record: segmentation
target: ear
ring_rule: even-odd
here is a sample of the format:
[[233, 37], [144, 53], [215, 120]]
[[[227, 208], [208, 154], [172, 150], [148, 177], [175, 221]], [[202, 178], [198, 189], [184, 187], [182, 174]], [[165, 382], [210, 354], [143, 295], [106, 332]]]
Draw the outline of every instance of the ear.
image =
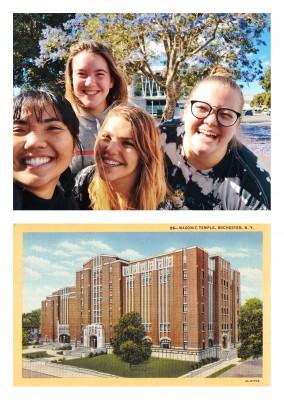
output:
[[114, 79], [112, 78], [110, 82], [109, 89], [110, 87], [110, 89], [114, 87]]

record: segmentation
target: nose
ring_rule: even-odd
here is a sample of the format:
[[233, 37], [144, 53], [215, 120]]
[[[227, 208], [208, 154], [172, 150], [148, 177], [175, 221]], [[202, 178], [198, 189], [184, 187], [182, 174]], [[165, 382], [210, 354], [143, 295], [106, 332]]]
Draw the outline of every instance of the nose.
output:
[[89, 86], [93, 84], [95, 81], [95, 79], [91, 76], [89, 75], [85, 81], [85, 86]]
[[118, 142], [114, 140], [110, 140], [107, 145], [106, 147], [106, 151], [111, 154], [114, 154], [118, 152], [119, 150], [119, 144]]
[[26, 141], [24, 147], [26, 150], [32, 148], [45, 148], [47, 145], [45, 138], [45, 135], [41, 133], [33, 131], [34, 132], [30, 132], [26, 137]]
[[207, 124], [218, 125], [217, 114], [218, 109], [217, 111], [217, 109], [214, 111], [213, 107], [209, 115], [205, 118], [204, 119], [204, 120]]

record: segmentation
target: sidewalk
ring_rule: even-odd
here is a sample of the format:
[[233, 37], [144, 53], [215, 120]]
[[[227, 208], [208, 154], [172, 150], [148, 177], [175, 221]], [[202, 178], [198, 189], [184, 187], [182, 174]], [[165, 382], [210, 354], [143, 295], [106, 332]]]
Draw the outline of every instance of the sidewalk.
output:
[[262, 377], [263, 375], [263, 360], [261, 359], [249, 359], [245, 361], [241, 363], [240, 363], [233, 368], [225, 372], [221, 375], [222, 379], [224, 377]]
[[49, 375], [49, 377], [54, 377], [63, 378], [74, 377], [79, 378], [84, 377], [84, 378], [88, 377], [113, 378], [118, 378], [118, 377], [111, 375], [94, 371], [89, 370], [60, 364], [53, 364], [45, 360], [41, 360], [31, 361], [23, 358], [23, 370], [25, 371], [23, 375], [30, 375], [30, 377], [35, 377], [39, 374]]
[[203, 377], [205, 378], [218, 371], [228, 366], [228, 365], [235, 364], [237, 365], [239, 361], [239, 357], [234, 359], [227, 360], [221, 361], [219, 361], [213, 364], [214, 365], [210, 364], [204, 366], [197, 370], [192, 371], [180, 377], [181, 378], [193, 378], [197, 377], [199, 378]]
[[199, 377], [197, 378], [203, 377], [205, 378], [216, 372], [221, 370], [229, 365], [235, 364], [235, 367], [233, 367], [219, 376], [223, 378], [226, 377], [234, 377], [238, 378], [255, 377], [262, 377], [263, 375], [262, 367], [263, 367], [262, 363], [262, 359], [251, 359], [241, 362], [239, 358], [216, 362], [213, 366], [206, 365], [198, 370], [189, 373], [179, 378], [192, 378]]

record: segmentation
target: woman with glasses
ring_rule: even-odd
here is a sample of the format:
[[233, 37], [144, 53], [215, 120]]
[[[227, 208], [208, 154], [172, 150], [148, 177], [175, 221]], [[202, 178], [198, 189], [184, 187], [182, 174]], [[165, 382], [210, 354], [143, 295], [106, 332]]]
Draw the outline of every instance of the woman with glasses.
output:
[[191, 92], [190, 97], [186, 105], [183, 121], [177, 126], [173, 126], [170, 121], [160, 125], [162, 144], [164, 148], [166, 161], [168, 182], [176, 194], [183, 197], [188, 208], [203, 210], [265, 210], [270, 209], [270, 175], [257, 157], [246, 147], [237, 140], [236, 136], [241, 120], [241, 115], [244, 103], [244, 98], [240, 88], [236, 83], [228, 70], [222, 67], [215, 67], [209, 76], [198, 82]]

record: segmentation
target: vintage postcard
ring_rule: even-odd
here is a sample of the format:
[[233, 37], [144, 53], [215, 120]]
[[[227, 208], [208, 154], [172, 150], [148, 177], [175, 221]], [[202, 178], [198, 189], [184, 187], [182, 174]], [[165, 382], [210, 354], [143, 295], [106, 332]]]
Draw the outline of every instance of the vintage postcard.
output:
[[14, 229], [14, 385], [19, 386], [256, 386], [270, 386], [270, 225], [266, 224], [132, 224], [15, 224]]

